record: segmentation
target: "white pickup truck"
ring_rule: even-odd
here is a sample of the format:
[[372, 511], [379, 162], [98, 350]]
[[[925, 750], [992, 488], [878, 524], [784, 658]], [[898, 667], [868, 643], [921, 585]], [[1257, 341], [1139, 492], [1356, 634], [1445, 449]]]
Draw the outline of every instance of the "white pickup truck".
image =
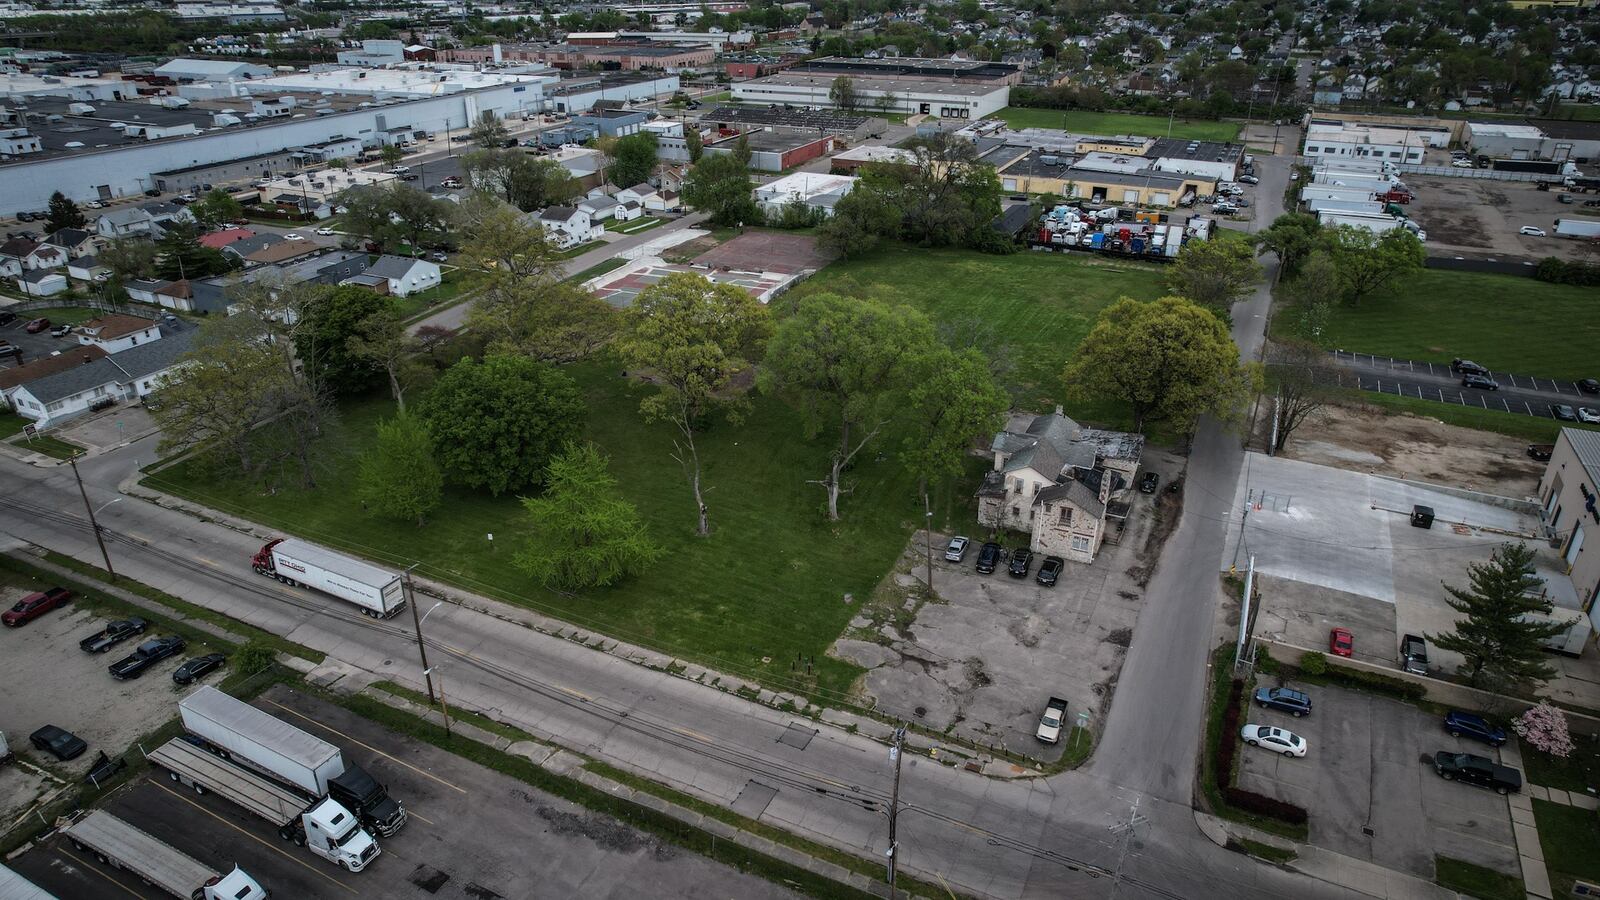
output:
[[1067, 701], [1058, 697], [1050, 697], [1035, 736], [1042, 742], [1053, 744], [1059, 742], [1061, 733], [1064, 728], [1068, 705]]

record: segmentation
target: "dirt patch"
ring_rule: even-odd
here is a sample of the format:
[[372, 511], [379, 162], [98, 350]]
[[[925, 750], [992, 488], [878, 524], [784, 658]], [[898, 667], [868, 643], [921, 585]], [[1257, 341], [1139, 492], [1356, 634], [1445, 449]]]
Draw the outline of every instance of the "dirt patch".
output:
[[[670, 859], [678, 854], [675, 848], [609, 817], [593, 813], [576, 813], [539, 805], [535, 813], [547, 823], [547, 831], [557, 834], [581, 836], [606, 849], [628, 852], [647, 851], [660, 860]], [[532, 802], [532, 798], [517, 790], [525, 801]]]
[[738, 236], [703, 254], [693, 261], [697, 264], [740, 271], [798, 273], [807, 270], [817, 270], [827, 265], [833, 258], [818, 249], [816, 238], [806, 235], [765, 231], [752, 231]]
[[679, 264], [689, 264], [697, 257], [717, 247], [721, 242], [715, 235], [707, 234], [689, 241], [682, 243], [662, 252], [660, 256], [665, 262]]
[[1333, 406], [1295, 432], [1283, 455], [1290, 458], [1361, 472], [1399, 477], [1519, 499], [1535, 495], [1545, 465], [1526, 456], [1526, 443], [1513, 437], [1445, 424], [1433, 419], [1406, 414], [1397, 415], [1368, 406]]

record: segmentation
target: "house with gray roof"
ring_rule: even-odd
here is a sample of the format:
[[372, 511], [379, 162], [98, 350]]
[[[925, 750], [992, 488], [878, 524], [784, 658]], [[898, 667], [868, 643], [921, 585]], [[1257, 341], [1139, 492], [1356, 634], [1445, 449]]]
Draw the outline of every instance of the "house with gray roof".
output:
[[383, 255], [370, 265], [363, 274], [368, 279], [384, 279], [386, 292], [391, 296], [404, 297], [436, 287], [442, 282], [442, 274], [438, 265], [428, 260], [390, 255]]
[[159, 388], [163, 380], [180, 362], [180, 358], [190, 349], [196, 328], [180, 326], [161, 340], [155, 340], [36, 379], [14, 389], [10, 394], [11, 403], [18, 414], [32, 420], [41, 427], [47, 427], [89, 411], [122, 402], [140, 400]]
[[1123, 498], [1135, 480], [1145, 439], [1141, 435], [1087, 428], [1067, 417], [1059, 406], [1052, 414], [1018, 418], [991, 440], [992, 467], [977, 493], [979, 522], [987, 526], [1029, 533], [1031, 551], [1084, 563], [1092, 562], [1105, 540], [1124, 525], [1129, 507]]
[[98, 235], [107, 239], [145, 235], [151, 231], [154, 220], [152, 214], [136, 206], [106, 211], [97, 219], [95, 227]]

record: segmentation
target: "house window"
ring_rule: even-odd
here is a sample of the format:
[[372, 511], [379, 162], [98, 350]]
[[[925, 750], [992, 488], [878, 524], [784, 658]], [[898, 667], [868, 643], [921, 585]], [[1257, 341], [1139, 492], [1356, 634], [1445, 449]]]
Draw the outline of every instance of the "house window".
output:
[[135, 335], [130, 337], [131, 342], [130, 346], [136, 346], [138, 341], [138, 337], [139, 336]]
[[64, 406], [63, 401], [58, 401], [47, 404], [46, 410], [50, 412], [59, 411]]
[[1070, 525], [1073, 517], [1073, 511], [1071, 507], [1064, 505], [1060, 511], [1059, 520], [1060, 524], [1065, 525]]
[[1011, 509], [1011, 513], [1013, 517], [1020, 517], [1020, 508], [1017, 506], [1013, 506]]
[[1074, 552], [1089, 552], [1090, 548], [1090, 539], [1086, 537], [1074, 536], [1071, 540], [1071, 547]]

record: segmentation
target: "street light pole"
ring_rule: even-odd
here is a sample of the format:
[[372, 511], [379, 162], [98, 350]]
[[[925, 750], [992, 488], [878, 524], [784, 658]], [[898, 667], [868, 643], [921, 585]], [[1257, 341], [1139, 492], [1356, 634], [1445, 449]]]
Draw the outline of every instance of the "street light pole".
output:
[[90, 503], [76, 463], [75, 455], [68, 460], [72, 470], [84, 504], [93, 532], [101, 553], [107, 573], [114, 583], [117, 577], [114, 570], [95, 515], [95, 511]]
[[930, 595], [934, 592], [933, 579], [933, 556], [931, 540], [931, 532], [932, 516], [931, 507], [928, 496], [925, 490], [924, 494], [925, 506], [925, 540], [927, 560], [927, 584]]

